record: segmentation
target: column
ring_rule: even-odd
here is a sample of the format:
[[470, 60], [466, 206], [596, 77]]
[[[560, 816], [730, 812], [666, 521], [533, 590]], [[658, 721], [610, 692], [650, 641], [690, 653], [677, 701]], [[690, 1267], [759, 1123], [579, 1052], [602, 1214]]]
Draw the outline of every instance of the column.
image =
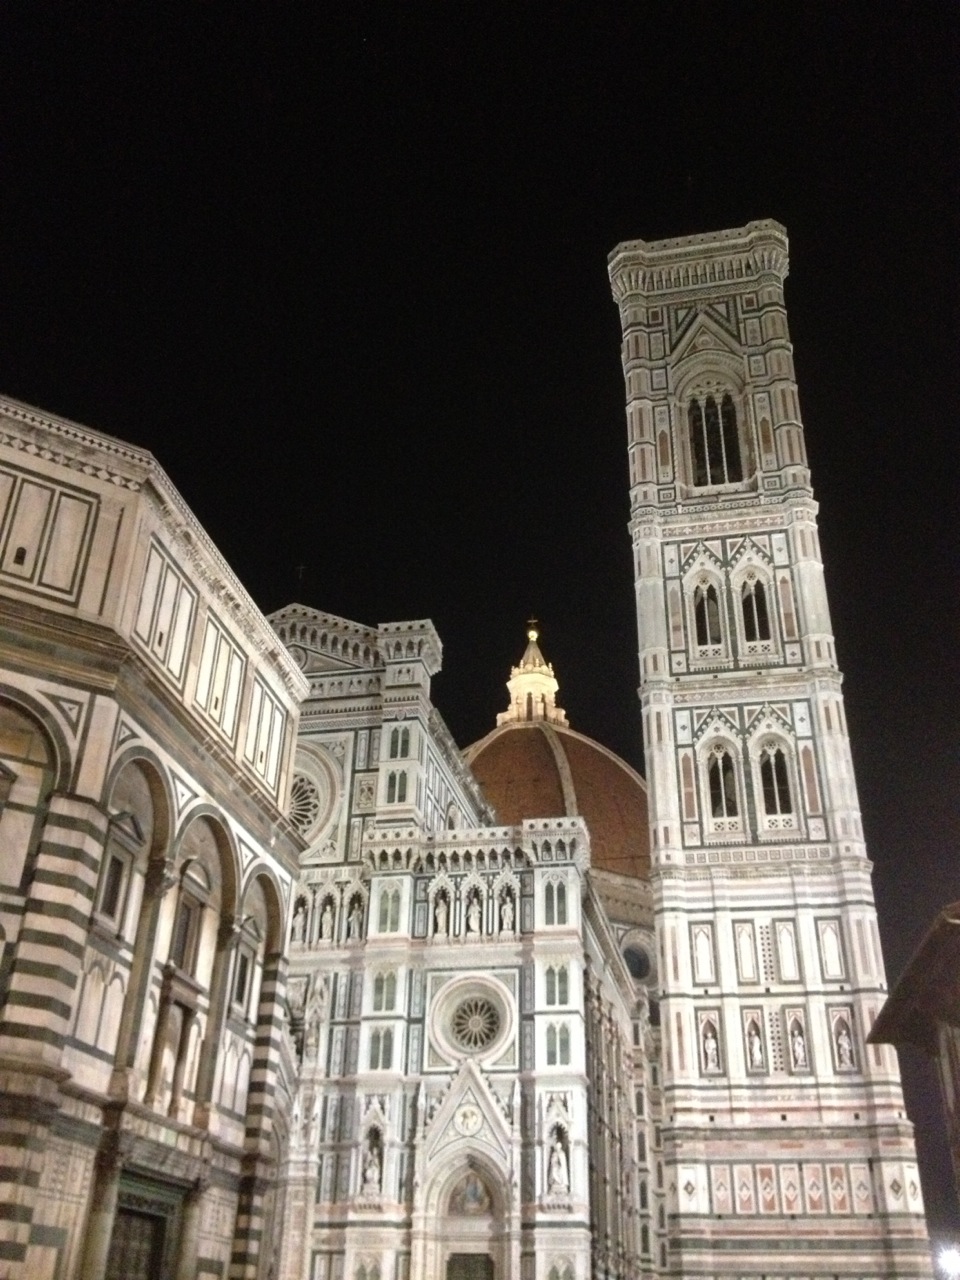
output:
[[223, 915], [220, 921], [210, 983], [210, 1000], [204, 1040], [201, 1048], [196, 1081], [193, 1123], [198, 1128], [209, 1128], [216, 1068], [229, 998], [232, 961], [240, 931], [240, 921], [234, 917]]

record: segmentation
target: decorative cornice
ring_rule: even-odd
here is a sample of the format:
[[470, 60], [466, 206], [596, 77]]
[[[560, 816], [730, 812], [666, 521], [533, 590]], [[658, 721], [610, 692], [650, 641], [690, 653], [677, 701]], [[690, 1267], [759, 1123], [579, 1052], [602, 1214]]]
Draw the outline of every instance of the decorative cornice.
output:
[[621, 305], [632, 299], [641, 301], [648, 296], [682, 290], [689, 296], [691, 289], [724, 287], [741, 289], [755, 284], [762, 276], [772, 274], [782, 281], [786, 277], [789, 261], [786, 231], [781, 224], [769, 219], [753, 221], [744, 226], [720, 231], [651, 242], [640, 240], [626, 241], [617, 246], [608, 257], [608, 271], [615, 300]]
[[[24, 433], [0, 430], [1, 444], [137, 494], [149, 489], [151, 498], [163, 521], [164, 530], [203, 585], [211, 592], [221, 610], [229, 614], [259, 657], [278, 674], [288, 695], [298, 703], [308, 694], [307, 682], [257, 607], [154, 456], [147, 451], [8, 398], [0, 396], [0, 417], [22, 425]], [[56, 438], [60, 447], [53, 448], [43, 436]]]

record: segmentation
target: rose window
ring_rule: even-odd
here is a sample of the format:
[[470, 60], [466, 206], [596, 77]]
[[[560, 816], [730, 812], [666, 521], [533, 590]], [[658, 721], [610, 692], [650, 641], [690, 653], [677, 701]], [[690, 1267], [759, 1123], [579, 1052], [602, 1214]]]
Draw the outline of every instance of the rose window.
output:
[[320, 811], [321, 799], [318, 787], [313, 780], [304, 774], [298, 773], [294, 777], [291, 787], [290, 800], [290, 819], [302, 834], [306, 834], [315, 823]]
[[500, 1012], [491, 1000], [482, 996], [470, 996], [460, 1002], [454, 1011], [451, 1020], [451, 1030], [454, 1041], [462, 1049], [468, 1051], [481, 1050], [491, 1045], [498, 1036], [501, 1026]]

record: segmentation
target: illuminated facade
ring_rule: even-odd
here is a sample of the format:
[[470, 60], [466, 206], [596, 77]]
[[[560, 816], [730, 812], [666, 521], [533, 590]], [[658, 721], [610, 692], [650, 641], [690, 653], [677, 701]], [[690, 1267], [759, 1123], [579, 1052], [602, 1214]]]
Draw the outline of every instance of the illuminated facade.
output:
[[919, 1179], [893, 1052], [865, 1042], [886, 988], [826, 594], [783, 296], [788, 260], [784, 228], [769, 220], [712, 235], [622, 244], [611, 255], [608, 270], [622, 322], [644, 737], [649, 795], [652, 872], [661, 972], [666, 1171], [671, 1229], [663, 1274], [690, 1276], [799, 1275], [913, 1276], [930, 1274]]
[[569, 1280], [906, 1278], [930, 1275], [917, 1168], [893, 1050], [865, 1039], [886, 994], [782, 298], [788, 246], [775, 222], [715, 234], [617, 247], [609, 271], [622, 319], [646, 779], [569, 724], [533, 626], [492, 732], [460, 753], [430, 698], [442, 644], [429, 620], [363, 625], [296, 604], [263, 619], [153, 458], [138, 449], [12, 402], [0, 402], [0, 1087], [0, 1275], [55, 1280]]

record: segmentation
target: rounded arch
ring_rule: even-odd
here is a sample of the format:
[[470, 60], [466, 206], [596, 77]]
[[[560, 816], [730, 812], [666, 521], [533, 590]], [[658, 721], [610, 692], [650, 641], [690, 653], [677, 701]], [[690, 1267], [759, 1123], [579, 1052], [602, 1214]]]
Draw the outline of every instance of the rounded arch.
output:
[[268, 956], [284, 949], [286, 937], [286, 897], [275, 873], [265, 862], [256, 862], [250, 868], [244, 877], [241, 888], [239, 914], [244, 915], [243, 904], [253, 883], [259, 884], [266, 913], [266, 952]]
[[690, 363], [682, 362], [676, 386], [676, 406], [674, 418], [683, 442], [682, 457], [686, 481], [695, 488], [743, 483], [756, 474], [756, 450], [749, 422], [749, 399], [745, 392], [742, 374], [735, 361], [714, 350], [690, 357]]
[[176, 836], [173, 850], [178, 871], [182, 870], [181, 863], [184, 855], [188, 850], [188, 841], [195, 837], [203, 839], [196, 830], [199, 824], [205, 825], [211, 837], [220, 876], [220, 910], [223, 915], [236, 916], [239, 900], [239, 858], [234, 841], [219, 812], [212, 806], [203, 805], [193, 810]]
[[648, 985], [656, 984], [658, 971], [656, 946], [653, 938], [648, 932], [638, 929], [630, 929], [620, 938], [620, 950], [631, 976], [635, 981]]
[[39, 732], [48, 752], [46, 767], [51, 770], [52, 780], [51, 790], [66, 790], [70, 788], [74, 762], [69, 746], [60, 726], [44, 704], [27, 693], [7, 684], [1, 684], [0, 689], [0, 712], [5, 706], [15, 714], [19, 714], [32, 723]]
[[131, 766], [138, 769], [146, 781], [153, 807], [153, 825], [148, 857], [160, 856], [169, 848], [172, 834], [174, 806], [172, 786], [168, 773], [154, 753], [141, 746], [132, 746], [115, 757], [108, 772], [103, 791], [104, 801], [111, 813], [116, 809], [115, 799], [118, 785], [121, 781], [124, 770]]
[[745, 389], [741, 359], [732, 353], [712, 349], [702, 352], [693, 352], [682, 358], [675, 368], [674, 388], [678, 404], [683, 408], [690, 397], [700, 391], [704, 392], [721, 390], [728, 391], [742, 403]]

